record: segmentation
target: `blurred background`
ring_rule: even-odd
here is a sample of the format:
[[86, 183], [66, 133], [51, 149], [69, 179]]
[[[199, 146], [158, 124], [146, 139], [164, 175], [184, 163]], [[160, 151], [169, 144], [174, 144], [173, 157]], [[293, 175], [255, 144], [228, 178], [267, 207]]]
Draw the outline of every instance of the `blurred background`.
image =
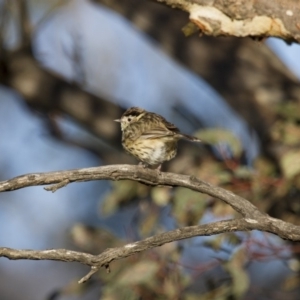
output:
[[[4, 180], [29, 172], [45, 172], [109, 164], [138, 163], [122, 150], [119, 124], [113, 122], [128, 107], [139, 106], [164, 116], [184, 132], [198, 136], [205, 142], [201, 146], [182, 141], [177, 157], [163, 166], [161, 170], [194, 175], [212, 184], [226, 188], [252, 201], [262, 212], [299, 225], [300, 203], [300, 46], [287, 44], [277, 39], [255, 41], [251, 39], [201, 37], [188, 22], [188, 14], [151, 1], [129, 0], [74, 0], [68, 1], [22, 0], [4, 1], [0, 3], [0, 179]], [[201, 299], [299, 299], [299, 245], [288, 243], [270, 234], [257, 232], [239, 233], [207, 237], [200, 237], [164, 246], [111, 264], [111, 273], [102, 270], [85, 285], [78, 285], [77, 281], [88, 272], [88, 268], [76, 264], [55, 262], [10, 261], [0, 258], [0, 299], [7, 299]], [[40, 186], [0, 194], [0, 246], [22, 249], [66, 248], [95, 253], [168, 230], [190, 225], [201, 224], [238, 216], [232, 209], [216, 199], [181, 188], [149, 187], [130, 181], [112, 182], [99, 181], [72, 184], [53, 193], [47, 192]]]

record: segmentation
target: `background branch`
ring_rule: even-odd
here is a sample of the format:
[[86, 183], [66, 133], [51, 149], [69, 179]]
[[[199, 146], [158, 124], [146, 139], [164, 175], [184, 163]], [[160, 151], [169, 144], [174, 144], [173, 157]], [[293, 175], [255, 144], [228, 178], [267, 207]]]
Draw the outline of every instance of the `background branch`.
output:
[[31, 27], [28, 8], [28, 4], [26, 0], [17, 0], [17, 7], [19, 16], [19, 20], [20, 24], [19, 23], [20, 37], [20, 48], [28, 48], [28, 46], [31, 50], [32, 27], [31, 29]]
[[203, 34], [215, 36], [258, 37], [263, 38], [272, 36], [281, 38], [289, 41], [300, 42], [300, 26], [299, 22], [300, 4], [298, 1], [290, 0], [275, 0], [269, 3], [263, 0], [253, 1], [230, 0], [220, 1], [212, 1], [209, 3], [205, 0], [156, 0], [174, 8], [178, 8], [189, 13], [189, 18], [200, 30]]

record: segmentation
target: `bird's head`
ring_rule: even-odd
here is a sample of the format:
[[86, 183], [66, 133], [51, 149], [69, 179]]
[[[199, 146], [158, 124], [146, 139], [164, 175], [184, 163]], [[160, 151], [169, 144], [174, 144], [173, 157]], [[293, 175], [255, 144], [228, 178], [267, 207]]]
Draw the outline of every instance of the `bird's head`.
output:
[[121, 124], [121, 128], [122, 132], [128, 125], [138, 121], [145, 113], [146, 111], [140, 108], [136, 107], [132, 107], [128, 109], [127, 109], [121, 117], [122, 118], [114, 120], [115, 122], [119, 122]]

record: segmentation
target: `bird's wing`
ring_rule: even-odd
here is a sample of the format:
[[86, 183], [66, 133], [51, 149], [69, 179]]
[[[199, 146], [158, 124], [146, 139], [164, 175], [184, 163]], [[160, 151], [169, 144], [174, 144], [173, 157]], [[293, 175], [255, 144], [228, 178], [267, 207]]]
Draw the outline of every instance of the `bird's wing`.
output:
[[176, 134], [180, 133], [180, 130], [173, 124], [169, 122], [164, 119], [165, 122], [164, 123], [165, 128], [169, 131], [170, 131], [174, 134]]
[[150, 127], [146, 128], [144, 126], [144, 130], [139, 138], [143, 139], [151, 139], [169, 137], [174, 137], [175, 135], [180, 133], [179, 129], [173, 124], [169, 122], [164, 118], [163, 117], [156, 114], [150, 113], [148, 115], [144, 117], [144, 120], [140, 120], [147, 123], [147, 120], [145, 120], [148, 116], [151, 121], [152, 125]]
[[163, 126], [159, 126], [146, 130], [141, 134], [140, 138], [143, 139], [151, 139], [167, 137], [174, 137], [177, 133], [177, 132], [172, 131]]
[[163, 117], [153, 113], [147, 113], [140, 119], [136, 123], [131, 124], [131, 128], [130, 137], [132, 140], [141, 139], [149, 139], [162, 138], [173, 137], [181, 133], [180, 132], [179, 129], [174, 125], [163, 118]]

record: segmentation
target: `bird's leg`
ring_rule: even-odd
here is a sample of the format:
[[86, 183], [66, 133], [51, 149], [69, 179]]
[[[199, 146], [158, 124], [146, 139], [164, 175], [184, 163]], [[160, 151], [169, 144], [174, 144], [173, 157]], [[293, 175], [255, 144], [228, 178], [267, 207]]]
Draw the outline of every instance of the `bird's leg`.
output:
[[157, 171], [158, 175], [162, 174], [161, 173], [161, 168], [162, 164], [159, 164], [157, 165], [152, 166], [152, 168], [150, 168], [154, 170]]
[[160, 174], [161, 172], [161, 168], [162, 164], [159, 164], [156, 168], [156, 169]]
[[156, 170], [158, 173], [159, 175], [161, 172], [161, 168], [162, 164], [154, 165], [149, 165], [145, 163], [141, 162], [139, 162], [138, 166], [145, 168], [148, 168], [152, 170]]
[[148, 166], [148, 165], [142, 162], [139, 162], [138, 166], [145, 168], [149, 167]]

